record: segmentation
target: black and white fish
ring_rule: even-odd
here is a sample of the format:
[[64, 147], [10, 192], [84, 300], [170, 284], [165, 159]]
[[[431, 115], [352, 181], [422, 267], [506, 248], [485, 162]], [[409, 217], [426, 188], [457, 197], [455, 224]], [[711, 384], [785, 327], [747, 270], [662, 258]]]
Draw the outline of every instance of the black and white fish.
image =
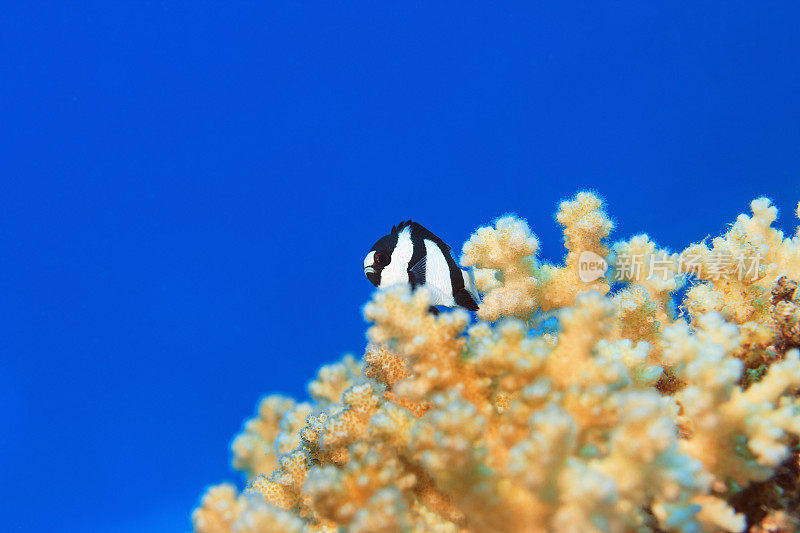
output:
[[431, 294], [431, 311], [436, 313], [436, 305], [451, 307], [459, 306], [475, 312], [478, 308], [479, 297], [471, 270], [463, 270], [457, 265], [450, 252], [450, 247], [438, 237], [418, 223], [408, 220], [394, 226], [389, 234], [378, 240], [367, 255], [363, 264], [365, 275], [375, 287], [384, 288], [398, 284], [409, 284], [412, 290], [424, 285]]

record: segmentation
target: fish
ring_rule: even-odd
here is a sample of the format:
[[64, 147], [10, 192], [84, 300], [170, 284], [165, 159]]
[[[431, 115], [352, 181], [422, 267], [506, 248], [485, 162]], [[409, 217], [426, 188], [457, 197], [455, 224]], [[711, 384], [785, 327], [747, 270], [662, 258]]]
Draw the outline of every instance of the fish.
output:
[[459, 267], [451, 255], [451, 248], [438, 237], [419, 223], [409, 220], [393, 226], [390, 233], [380, 238], [372, 247], [364, 260], [363, 266], [366, 277], [375, 287], [384, 288], [399, 284], [408, 284], [412, 290], [424, 286], [431, 294], [430, 313], [439, 314], [435, 306], [460, 307], [477, 312], [480, 299], [472, 270], [464, 270]]

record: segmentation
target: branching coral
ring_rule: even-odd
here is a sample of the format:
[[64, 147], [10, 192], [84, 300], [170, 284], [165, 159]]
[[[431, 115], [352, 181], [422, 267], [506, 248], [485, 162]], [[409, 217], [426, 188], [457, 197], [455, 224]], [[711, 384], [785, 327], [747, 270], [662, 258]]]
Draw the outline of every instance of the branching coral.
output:
[[602, 276], [588, 282], [582, 282], [579, 275], [581, 253], [590, 253], [601, 258], [609, 254], [606, 239], [614, 225], [604, 212], [602, 201], [594, 193], [582, 192], [575, 199], [562, 202], [555, 219], [564, 227], [564, 243], [568, 252], [562, 267], [546, 264], [539, 265], [535, 257], [539, 244], [525, 221], [512, 215], [503, 216], [496, 221], [495, 227], [480, 227], [464, 246], [461, 261], [463, 266], [476, 266], [476, 279], [478, 287], [484, 294], [478, 314], [480, 319], [494, 321], [503, 316], [529, 317], [537, 309], [548, 310], [571, 305], [578, 293], [595, 290], [605, 294], [609, 289], [608, 281]]
[[[268, 396], [233, 444], [234, 465], [248, 476], [249, 486], [241, 495], [229, 484], [210, 488], [192, 517], [198, 532], [387, 532], [404, 531], [465, 532], [790, 531], [800, 527], [800, 465], [797, 458], [800, 435], [800, 295], [797, 287], [800, 234], [790, 239], [771, 227], [777, 212], [765, 199], [753, 201], [753, 217], [741, 215], [726, 235], [673, 255], [641, 235], [611, 245], [605, 241], [613, 227], [595, 194], [582, 193], [562, 204], [556, 218], [564, 227], [567, 256], [562, 267], [541, 264], [535, 259], [539, 244], [524, 221], [510, 214], [479, 230], [464, 246], [462, 264], [474, 267], [483, 299], [474, 325], [465, 310], [430, 315], [428, 292], [396, 286], [377, 292], [364, 309], [370, 343], [360, 364], [351, 358], [323, 368], [309, 387], [311, 404]], [[581, 264], [585, 257], [602, 259], [612, 269], [587, 278]], [[686, 278], [694, 285], [681, 303], [672, 300]], [[556, 316], [558, 327], [546, 331], [539, 327], [541, 316]], [[751, 278], [721, 268], [722, 264], [748, 269]], [[641, 269], [629, 269], [626, 257], [639, 257]]]
[[765, 198], [758, 198], [751, 203], [752, 217], [741, 213], [726, 235], [712, 239], [711, 248], [704, 243], [693, 244], [680, 254], [682, 270], [694, 276], [700, 283], [692, 288], [684, 304], [695, 317], [706, 311], [715, 310], [739, 325], [749, 321], [763, 322], [769, 310], [770, 288], [779, 276], [785, 275], [794, 280], [800, 279], [800, 236], [784, 239], [784, 233], [770, 226], [777, 219], [777, 209]]
[[296, 404], [292, 399], [275, 395], [263, 398], [258, 407], [258, 416], [246, 421], [243, 432], [234, 439], [232, 445], [234, 469], [244, 471], [249, 478], [259, 475], [272, 472], [277, 464], [277, 458], [293, 449], [299, 442], [298, 432], [303, 427], [306, 417], [311, 413], [311, 406], [306, 403]]

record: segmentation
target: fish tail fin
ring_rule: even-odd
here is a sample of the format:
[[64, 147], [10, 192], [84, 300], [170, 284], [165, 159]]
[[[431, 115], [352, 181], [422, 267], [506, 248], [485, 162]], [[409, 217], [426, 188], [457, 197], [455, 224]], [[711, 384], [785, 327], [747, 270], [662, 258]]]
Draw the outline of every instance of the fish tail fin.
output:
[[454, 300], [458, 305], [471, 311], [478, 311], [478, 305], [474, 298], [466, 288], [460, 288], [454, 295]]

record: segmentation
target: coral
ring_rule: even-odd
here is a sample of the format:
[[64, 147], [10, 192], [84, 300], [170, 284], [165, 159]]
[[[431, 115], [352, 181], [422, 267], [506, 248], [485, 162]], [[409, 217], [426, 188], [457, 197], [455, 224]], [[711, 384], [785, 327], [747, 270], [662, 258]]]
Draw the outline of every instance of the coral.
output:
[[532, 269], [535, 255], [539, 245], [536, 237], [531, 234], [526, 222], [511, 216], [504, 216], [497, 220], [495, 228], [480, 227], [463, 248], [462, 265], [469, 266], [481, 264], [481, 268], [477, 269], [476, 284], [483, 293], [483, 300], [478, 313], [483, 320], [496, 320], [501, 314], [509, 316], [529, 316], [536, 306], [539, 281], [535, 277]]
[[298, 434], [311, 410], [310, 404], [304, 403], [296, 404], [292, 399], [276, 395], [263, 398], [259, 404], [257, 416], [245, 422], [244, 429], [234, 440], [232, 444], [233, 459], [232, 463], [234, 468], [243, 472], [250, 478], [273, 471], [277, 463], [277, 458], [293, 449], [299, 442]]
[[564, 227], [564, 243], [568, 252], [562, 267], [546, 264], [538, 264], [535, 257], [539, 244], [525, 221], [513, 215], [506, 215], [497, 220], [494, 227], [480, 227], [464, 246], [461, 260], [462, 266], [476, 266], [476, 283], [484, 298], [477, 315], [484, 320], [494, 321], [503, 316], [514, 316], [527, 319], [537, 308], [545, 311], [570, 305], [579, 293], [595, 290], [604, 294], [609, 290], [608, 280], [603, 276], [589, 282], [581, 282], [579, 275], [580, 254], [587, 252], [603, 258], [609, 254], [606, 239], [614, 225], [604, 212], [601, 199], [591, 192], [581, 192], [574, 199], [562, 202], [555, 219]]
[[784, 275], [793, 280], [800, 279], [800, 234], [792, 238], [785, 238], [782, 232], [771, 227], [777, 216], [777, 209], [765, 198], [758, 198], [751, 203], [752, 216], [741, 214], [725, 235], [713, 239], [711, 247], [702, 242], [690, 246], [680, 254], [680, 269], [700, 283], [691, 289], [684, 304], [695, 317], [706, 311], [715, 310], [723, 314], [725, 318], [739, 324], [751, 321], [764, 322], [770, 309], [770, 289], [776, 279]]
[[225, 533], [229, 532], [246, 533], [276, 532], [289, 533], [301, 533], [304, 529], [304, 521], [289, 512], [278, 509], [266, 502], [264, 498], [259, 494], [254, 493], [237, 495], [235, 487], [229, 484], [221, 484], [208, 489], [202, 500], [200, 507], [194, 511], [192, 517], [195, 529], [198, 533]]
[[546, 264], [542, 269], [543, 281], [542, 285], [541, 308], [545, 310], [572, 305], [577, 294], [591, 290], [606, 294], [609, 289], [608, 281], [604, 276], [589, 282], [580, 280], [580, 256], [586, 252], [605, 258], [608, 254], [607, 238], [614, 226], [603, 209], [602, 200], [593, 193], [583, 192], [577, 194], [574, 200], [562, 202], [556, 215], [556, 219], [564, 228], [564, 244], [568, 251], [563, 268], [556, 268]]
[[[233, 444], [234, 464], [249, 480], [244, 493], [227, 484], [210, 487], [192, 517], [198, 532], [364, 532], [429, 531], [446, 533], [501, 532], [753, 531], [789, 532], [799, 529], [800, 491], [800, 292], [800, 234], [787, 238], [771, 226], [778, 213], [765, 198], [752, 202], [753, 216], [740, 215], [725, 235], [672, 254], [641, 234], [612, 244], [606, 241], [613, 226], [596, 194], [582, 193], [561, 204], [556, 219], [564, 228], [565, 260], [559, 267], [537, 261], [539, 244], [525, 221], [509, 214], [478, 230], [463, 247], [462, 265], [475, 267], [477, 286], [484, 296], [475, 323], [463, 309], [432, 316], [429, 293], [399, 286], [377, 291], [364, 309], [369, 343], [361, 362], [349, 357], [323, 368], [309, 386], [310, 403], [300, 403], [278, 396], [266, 397]], [[609, 270], [585, 272], [586, 257]], [[682, 302], [674, 301], [685, 282], [691, 284]]]

